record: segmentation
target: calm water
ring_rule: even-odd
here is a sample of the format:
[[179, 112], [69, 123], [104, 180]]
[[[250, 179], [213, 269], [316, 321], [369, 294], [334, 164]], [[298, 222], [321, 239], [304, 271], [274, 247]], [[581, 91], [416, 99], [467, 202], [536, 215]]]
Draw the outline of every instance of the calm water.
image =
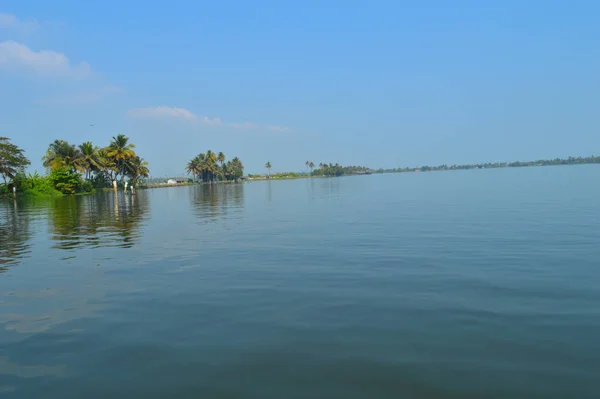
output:
[[369, 176], [162, 189], [141, 191], [133, 198], [111, 193], [52, 201], [0, 201], [0, 397], [13, 398], [501, 398], [600, 398], [600, 166], [557, 167]]

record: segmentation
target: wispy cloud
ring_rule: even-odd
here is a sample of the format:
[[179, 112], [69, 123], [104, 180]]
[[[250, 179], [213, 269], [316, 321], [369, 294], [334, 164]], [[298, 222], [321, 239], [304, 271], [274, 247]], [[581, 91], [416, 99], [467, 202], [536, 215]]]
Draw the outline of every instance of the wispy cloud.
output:
[[84, 78], [90, 76], [92, 73], [91, 67], [86, 63], [72, 64], [67, 56], [61, 53], [48, 50], [34, 51], [25, 45], [12, 41], [0, 42], [0, 68], [15, 70], [26, 70], [40, 75], [49, 76], [58, 76], [76, 78]]
[[288, 127], [275, 125], [271, 125], [266, 127], [268, 128], [266, 129], [276, 132], [285, 132], [290, 130]]
[[43, 104], [61, 106], [72, 106], [93, 104], [97, 103], [124, 92], [123, 88], [113, 85], [106, 85], [101, 87], [85, 91], [76, 92], [59, 96], [40, 100], [39, 103]]
[[159, 106], [155, 107], [138, 108], [132, 109], [127, 112], [127, 116], [135, 118], [154, 118], [159, 117], [180, 118], [188, 120], [196, 120], [198, 116], [188, 110], [184, 108], [171, 107], [167, 106]]
[[257, 129], [261, 128], [276, 132], [286, 132], [291, 130], [287, 127], [274, 125], [269, 125], [265, 126], [249, 121], [240, 123], [224, 121], [219, 117], [200, 116], [184, 108], [164, 106], [159, 106], [155, 107], [137, 108], [127, 111], [126, 116], [134, 118], [177, 118], [184, 119], [205, 125], [216, 126], [238, 129]]
[[20, 19], [14, 15], [0, 12], [0, 29], [5, 29], [17, 31], [21, 33], [31, 33], [41, 28], [41, 24], [35, 19]]

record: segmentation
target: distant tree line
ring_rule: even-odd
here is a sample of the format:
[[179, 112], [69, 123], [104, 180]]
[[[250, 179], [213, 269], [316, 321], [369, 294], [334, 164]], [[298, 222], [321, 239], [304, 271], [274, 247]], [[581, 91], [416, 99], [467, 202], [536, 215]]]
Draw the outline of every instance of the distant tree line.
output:
[[188, 162], [186, 168], [187, 173], [193, 176], [194, 180], [205, 182], [224, 181], [231, 181], [239, 179], [243, 176], [244, 167], [240, 159], [236, 157], [226, 163], [226, 158], [223, 152], [216, 154], [209, 149], [206, 153], [201, 153]]
[[600, 164], [600, 156], [591, 156], [589, 157], [571, 157], [564, 159], [558, 158], [550, 160], [543, 160], [520, 162], [521, 161], [511, 162], [485, 163], [477, 164], [453, 165], [446, 165], [446, 164], [435, 166], [408, 167], [404, 168], [386, 169], [381, 168], [374, 171], [374, 173], [389, 173], [438, 171], [451, 170], [485, 169], [516, 167], [551, 166], [556, 165], [596, 164]]
[[[369, 168], [362, 166], [343, 166], [337, 163], [335, 164], [330, 163], [328, 164], [324, 163], [320, 163], [318, 168], [312, 171], [311, 174], [313, 176], [341, 176], [348, 175], [365, 174], [369, 174], [372, 172]], [[312, 165], [311, 169], [315, 165], [311, 163], [308, 165]]]

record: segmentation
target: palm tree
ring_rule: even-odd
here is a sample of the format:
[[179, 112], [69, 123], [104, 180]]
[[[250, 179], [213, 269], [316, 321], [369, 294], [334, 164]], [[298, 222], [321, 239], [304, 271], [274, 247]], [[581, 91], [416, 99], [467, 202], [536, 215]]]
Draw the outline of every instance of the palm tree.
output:
[[113, 160], [116, 166], [117, 170], [117, 177], [119, 174], [123, 178], [126, 172], [126, 162], [136, 156], [134, 149], [135, 145], [129, 143], [129, 138], [122, 134], [118, 134], [117, 136], [113, 137], [109, 145], [106, 149], [107, 156]]
[[243, 171], [244, 167], [241, 161], [238, 157], [236, 157], [231, 160], [230, 165], [230, 172], [233, 179], [237, 179], [242, 177], [243, 175]]
[[138, 184], [140, 177], [148, 177], [149, 173], [148, 162], [147, 162], [138, 156], [129, 159], [126, 163], [126, 174], [130, 179], [132, 186], [134, 187]]
[[225, 154], [223, 152], [219, 152], [217, 156], [217, 161], [223, 166], [224, 163], [226, 159]]
[[85, 179], [89, 181], [91, 172], [95, 172], [100, 170], [100, 166], [98, 154], [99, 149], [90, 142], [83, 142], [79, 147], [79, 151], [81, 152], [81, 159], [80, 163], [85, 173]]
[[268, 171], [269, 178], [270, 176], [270, 171], [272, 166], [271, 165], [270, 161], [268, 161], [265, 165], [265, 167]]
[[213, 151], [209, 150], [206, 152], [205, 159], [205, 168], [208, 175], [209, 180], [213, 182], [216, 171], [215, 165], [218, 159], [216, 155]]
[[111, 181], [115, 179], [115, 175], [118, 171], [115, 163], [113, 159], [107, 155], [106, 149], [100, 149], [98, 152], [98, 159], [99, 169], [103, 174], [105, 178]]
[[310, 161], [307, 160], [305, 163], [306, 168], [308, 169], [310, 164]]
[[186, 167], [186, 169], [187, 173], [192, 175], [195, 179], [199, 178], [202, 172], [202, 163], [199, 156], [197, 156], [190, 161], [189, 161]]
[[42, 159], [44, 167], [49, 167], [54, 169], [63, 166], [69, 167], [79, 171], [83, 170], [81, 163], [82, 163], [82, 155], [80, 150], [74, 145], [69, 144], [67, 141], [61, 140], [56, 140], [50, 144], [48, 149], [45, 155]]
[[308, 166], [309, 166], [309, 167], [311, 171], [311, 175], [315, 166], [314, 162], [311, 161]]

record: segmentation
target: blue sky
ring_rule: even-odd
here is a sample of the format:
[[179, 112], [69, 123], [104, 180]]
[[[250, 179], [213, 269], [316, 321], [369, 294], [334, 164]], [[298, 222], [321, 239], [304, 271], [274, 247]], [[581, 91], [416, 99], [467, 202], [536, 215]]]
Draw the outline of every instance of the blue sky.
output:
[[273, 164], [273, 171], [303, 170], [305, 160], [387, 167], [535, 159], [600, 154], [600, 23], [600, 2], [594, 1], [328, 1], [212, 1], [51, 1], [4, 0], [0, 5], [0, 133], [24, 148], [36, 168], [49, 143], [58, 137], [77, 144], [89, 140], [105, 146], [112, 135], [122, 132], [130, 136], [156, 176], [182, 174], [186, 160], [209, 149], [242, 158], [249, 173], [262, 171], [267, 159]]

